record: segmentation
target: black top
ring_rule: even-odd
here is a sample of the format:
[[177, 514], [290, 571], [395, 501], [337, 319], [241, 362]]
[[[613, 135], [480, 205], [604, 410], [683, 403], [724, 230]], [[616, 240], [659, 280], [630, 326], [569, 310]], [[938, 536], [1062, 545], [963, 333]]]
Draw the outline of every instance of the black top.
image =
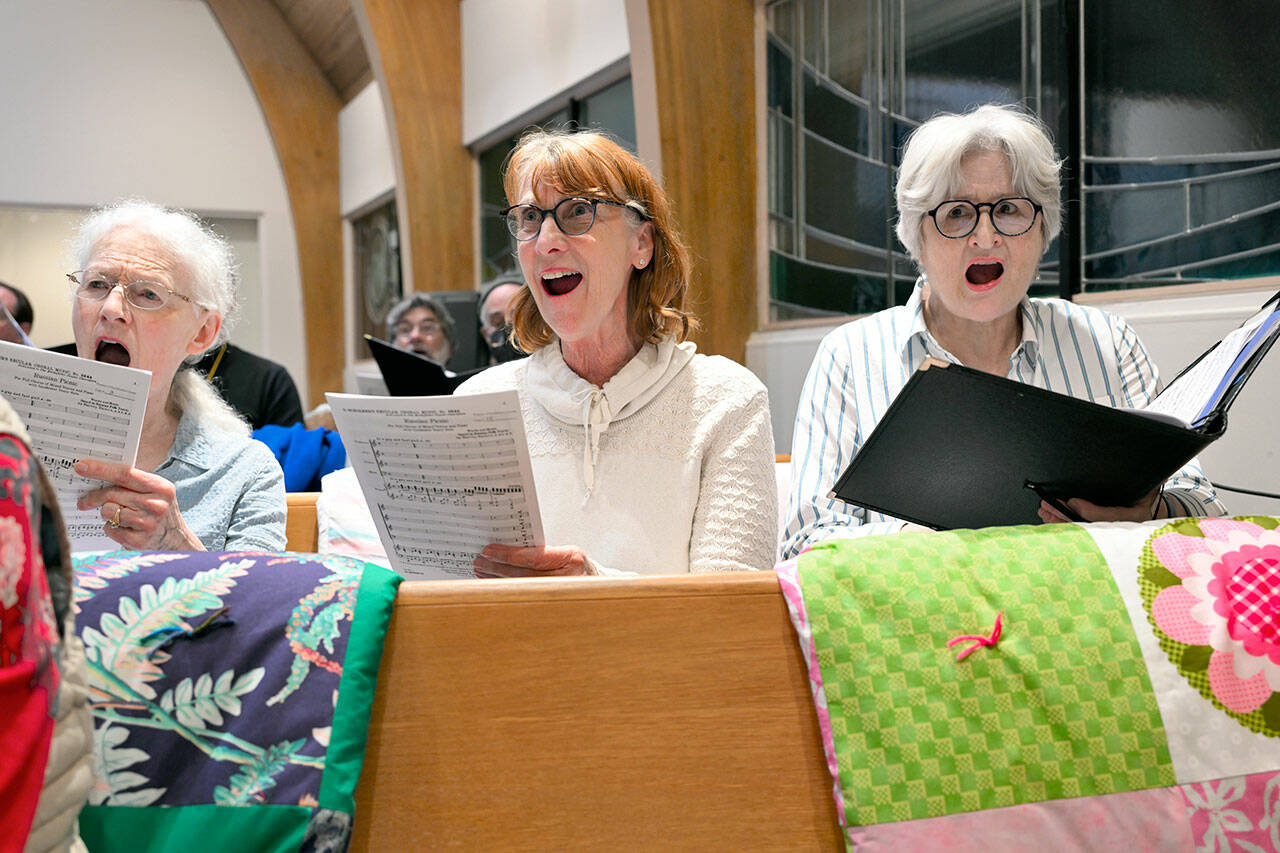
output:
[[270, 423], [287, 427], [304, 419], [299, 395], [295, 384], [285, 367], [228, 343], [209, 351], [194, 367], [207, 377], [213, 370], [211, 383], [229, 404], [248, 420], [254, 430]]

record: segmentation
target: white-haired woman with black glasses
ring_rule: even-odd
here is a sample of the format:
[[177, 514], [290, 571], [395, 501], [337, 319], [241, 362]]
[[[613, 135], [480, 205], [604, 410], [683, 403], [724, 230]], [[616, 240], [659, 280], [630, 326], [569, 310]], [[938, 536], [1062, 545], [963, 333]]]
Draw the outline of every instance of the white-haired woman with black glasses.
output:
[[[906, 382], [926, 357], [932, 356], [1058, 392], [1117, 407], [1142, 408], [1157, 393], [1157, 371], [1133, 329], [1117, 316], [1059, 299], [1034, 299], [1027, 296], [1041, 259], [1060, 228], [1060, 163], [1040, 121], [1014, 108], [986, 105], [960, 115], [940, 115], [922, 124], [907, 141], [896, 187], [897, 235], [922, 273], [907, 303], [842, 326], [824, 338], [807, 377], [796, 416], [792, 449], [793, 482], [781, 555], [789, 558], [824, 538], [898, 532], [905, 522], [828, 497], [834, 482]], [[1216, 515], [1225, 511], [1194, 460], [1133, 507], [1102, 507], [1074, 497], [1066, 504], [1084, 520], [1139, 520], [1180, 515]], [[1056, 508], [1042, 502], [1039, 516], [1046, 522], [1067, 520]], [[964, 454], [965, 447], [937, 447], [939, 466], [950, 453]]]
[[76, 466], [77, 474], [109, 484], [86, 493], [78, 502], [81, 509], [99, 508], [109, 537], [128, 550], [279, 550], [284, 547], [285, 497], [282, 470], [268, 447], [249, 438], [249, 427], [189, 365], [227, 337], [227, 321], [236, 307], [234, 255], [228, 243], [189, 213], [131, 199], [93, 212], [79, 227], [75, 251], [79, 271], [69, 274], [73, 289], [72, 322], [78, 356], [148, 370], [151, 376], [136, 465], [82, 459]]
[[502, 212], [515, 240], [524, 283], [509, 307], [515, 341], [531, 357], [494, 366], [465, 382], [457, 393], [518, 389], [548, 548], [519, 548], [494, 542], [474, 561], [478, 576], [596, 574], [608, 569], [638, 573], [675, 573], [767, 568], [773, 564], [777, 527], [773, 445], [766, 389], [747, 369], [726, 359], [698, 354], [686, 337], [694, 321], [684, 308], [691, 264], [661, 185], [634, 156], [601, 134], [534, 131], [524, 136], [508, 161], [504, 183], [510, 207]]

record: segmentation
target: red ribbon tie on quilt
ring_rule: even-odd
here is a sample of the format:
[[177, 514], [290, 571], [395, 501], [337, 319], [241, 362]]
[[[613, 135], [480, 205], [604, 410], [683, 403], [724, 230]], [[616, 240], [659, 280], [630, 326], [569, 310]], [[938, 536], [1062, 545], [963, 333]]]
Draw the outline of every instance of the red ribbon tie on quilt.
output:
[[960, 651], [955, 660], [960, 661], [979, 648], [986, 646], [994, 647], [1000, 639], [1002, 628], [1002, 613], [998, 612], [990, 636], [974, 635], [970, 634], [958, 636], [946, 642], [948, 649], [959, 643], [969, 641], [973, 644]]

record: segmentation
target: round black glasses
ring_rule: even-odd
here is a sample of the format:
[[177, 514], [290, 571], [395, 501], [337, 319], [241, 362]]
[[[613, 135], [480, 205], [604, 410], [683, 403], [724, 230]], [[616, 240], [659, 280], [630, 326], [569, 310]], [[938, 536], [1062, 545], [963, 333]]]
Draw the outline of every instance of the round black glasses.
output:
[[608, 199], [574, 197], [564, 199], [551, 209], [541, 208], [532, 204], [521, 204], [510, 206], [498, 212], [503, 217], [512, 236], [519, 241], [528, 241], [536, 238], [547, 215], [551, 215], [559, 229], [567, 236], [576, 236], [584, 234], [594, 225], [598, 205], [602, 204], [628, 209], [646, 221], [651, 218], [633, 204], [617, 202]]
[[946, 200], [925, 214], [933, 219], [936, 228], [942, 236], [952, 239], [965, 238], [976, 229], [982, 209], [988, 210], [992, 225], [999, 234], [1011, 237], [1023, 234], [1030, 230], [1037, 216], [1042, 210], [1042, 206], [1025, 197], [1010, 197], [991, 202], [976, 203], [966, 200]]

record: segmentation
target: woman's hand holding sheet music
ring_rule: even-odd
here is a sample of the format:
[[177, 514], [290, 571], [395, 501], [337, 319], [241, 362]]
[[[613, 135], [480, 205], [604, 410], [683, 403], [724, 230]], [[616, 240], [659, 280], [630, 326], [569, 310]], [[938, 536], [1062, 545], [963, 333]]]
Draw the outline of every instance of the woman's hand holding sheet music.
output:
[[104, 533], [127, 550], [205, 550], [203, 544], [187, 526], [179, 510], [173, 483], [161, 476], [123, 464], [96, 460], [80, 460], [75, 467], [75, 472], [89, 479], [106, 481], [106, 485], [92, 490], [80, 497], [77, 505], [80, 510], [99, 508], [105, 522]]
[[598, 574], [597, 568], [582, 550], [575, 546], [545, 546], [523, 547], [495, 544], [487, 545], [473, 563], [477, 578], [566, 576]]

